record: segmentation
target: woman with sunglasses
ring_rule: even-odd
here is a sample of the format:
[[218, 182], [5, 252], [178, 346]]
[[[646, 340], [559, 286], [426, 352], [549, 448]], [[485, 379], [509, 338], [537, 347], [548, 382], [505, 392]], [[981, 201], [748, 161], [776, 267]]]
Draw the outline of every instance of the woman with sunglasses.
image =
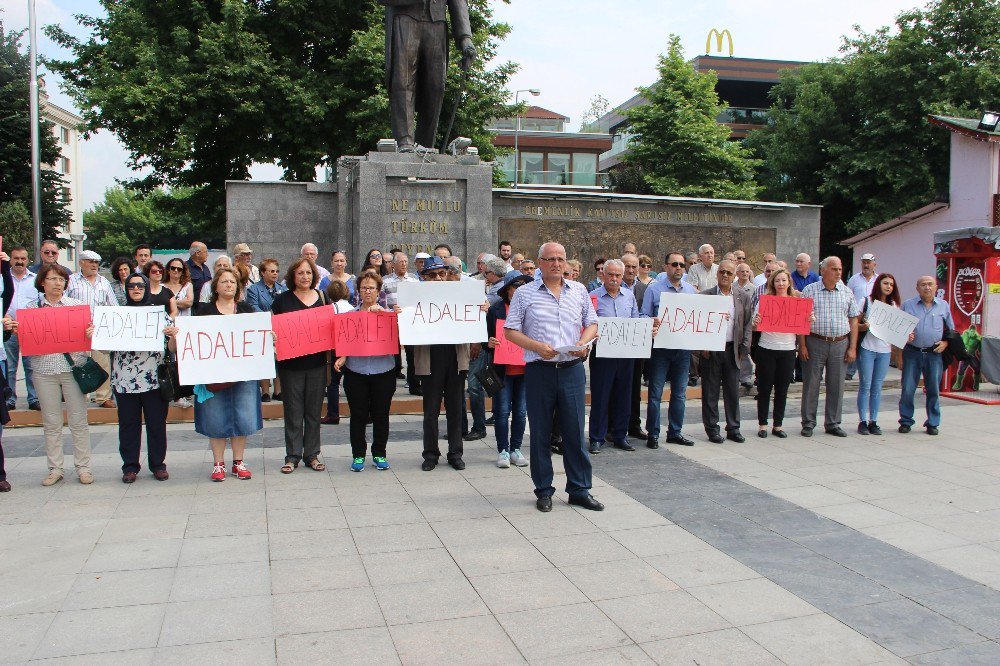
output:
[[[134, 483], [141, 468], [140, 457], [143, 421], [145, 425], [147, 441], [147, 467], [157, 481], [166, 481], [169, 477], [165, 463], [167, 444], [166, 423], [169, 403], [161, 397], [157, 371], [164, 358], [164, 350], [153, 352], [111, 351], [111, 383], [115, 393], [118, 410], [119, 428], [119, 450], [122, 460], [122, 481], [126, 484]], [[142, 274], [133, 273], [126, 281], [127, 307], [139, 307], [152, 305], [148, 279]], [[168, 317], [164, 331], [166, 341], [176, 336], [177, 328], [173, 326], [173, 320]], [[87, 329], [87, 338], [92, 337], [94, 328], [92, 323]]]
[[112, 289], [118, 301], [119, 306], [126, 306], [125, 281], [128, 276], [135, 272], [135, 262], [130, 258], [122, 256], [115, 259], [111, 266], [111, 281]]
[[149, 281], [149, 305], [162, 305], [170, 318], [175, 320], [177, 316], [177, 307], [173, 292], [167, 287], [163, 285], [165, 270], [163, 264], [156, 260], [151, 260], [144, 266], [144, 273]]
[[383, 259], [382, 253], [377, 249], [372, 248], [368, 253], [359, 273], [363, 274], [368, 270], [373, 270], [382, 277], [388, 275], [388, 268]]
[[166, 278], [163, 284], [173, 293], [178, 316], [189, 316], [194, 302], [193, 284], [190, 279], [190, 274], [186, 262], [180, 258], [175, 257], [166, 263]]
[[653, 259], [649, 256], [644, 254], [639, 256], [639, 268], [637, 277], [638, 281], [647, 286], [652, 283], [656, 276], [656, 273], [651, 270], [653, 265]]
[[[83, 364], [89, 356], [85, 352], [57, 353], [31, 356], [35, 390], [41, 408], [49, 473], [42, 482], [42, 486], [52, 486], [64, 478], [64, 461], [62, 441], [63, 427], [62, 401], [66, 401], [67, 419], [74, 446], [74, 462], [80, 483], [87, 485], [93, 483], [94, 479], [91, 469], [91, 452], [86, 400], [72, 373], [71, 366]], [[78, 306], [87, 304], [64, 295], [69, 279], [69, 272], [59, 264], [51, 264], [40, 268], [35, 278], [35, 287], [40, 296], [22, 305], [21, 309]], [[17, 331], [18, 322], [7, 316], [3, 318], [4, 330]]]

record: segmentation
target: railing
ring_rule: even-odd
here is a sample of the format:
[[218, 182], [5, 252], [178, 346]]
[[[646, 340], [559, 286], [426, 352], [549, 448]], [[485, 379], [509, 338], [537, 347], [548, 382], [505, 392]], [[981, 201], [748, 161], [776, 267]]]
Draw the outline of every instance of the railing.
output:
[[[607, 174], [603, 172], [589, 172], [545, 171], [525, 170], [520, 175], [519, 185], [552, 185], [557, 186], [562, 185], [603, 187], [607, 185]], [[513, 169], [504, 169], [503, 173], [508, 182], [513, 183], [515, 176]]]
[[769, 113], [767, 109], [748, 108], [730, 107], [717, 116], [716, 121], [722, 123], [756, 125], [763, 125], [767, 124], [769, 117]]

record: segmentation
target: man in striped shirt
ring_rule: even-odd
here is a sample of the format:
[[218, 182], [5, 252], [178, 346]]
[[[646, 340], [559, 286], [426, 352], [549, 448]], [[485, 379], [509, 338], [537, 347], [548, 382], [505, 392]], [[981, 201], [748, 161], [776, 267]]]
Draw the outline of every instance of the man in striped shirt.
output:
[[597, 336], [597, 315], [584, 285], [564, 278], [563, 273], [567, 263], [565, 247], [557, 243], [546, 243], [539, 248], [538, 262], [542, 269], [542, 278], [515, 290], [506, 319], [505, 334], [508, 340], [524, 349], [526, 397], [531, 436], [530, 441], [531, 476], [535, 485], [536, 507], [543, 512], [551, 512], [554, 476], [551, 458], [550, 438], [554, 416], [558, 418], [563, 439], [563, 458], [569, 503], [597, 511], [603, 510], [603, 505], [591, 496], [592, 468], [588, 453], [584, 446], [584, 427], [586, 376], [582, 361], [588, 354], [589, 345]]
[[846, 432], [841, 427], [842, 403], [846, 365], [854, 361], [856, 354], [859, 308], [853, 293], [841, 280], [843, 270], [841, 260], [833, 255], [822, 261], [820, 267], [821, 281], [805, 286], [801, 297], [813, 299], [814, 320], [809, 335], [799, 336], [799, 354], [803, 364], [803, 389], [801, 401], [802, 436], [811, 437], [816, 425], [821, 376], [825, 370], [826, 391], [824, 428], [827, 433], [839, 437], [847, 437]]
[[[109, 281], [98, 273], [101, 256], [94, 251], [86, 250], [79, 254], [80, 272], [71, 275], [66, 293], [68, 297], [82, 301], [90, 306], [92, 316], [96, 306], [118, 306], [117, 298]], [[90, 396], [101, 408], [115, 408], [113, 400], [109, 379]], [[92, 357], [103, 369], [110, 374], [110, 357], [108, 352], [93, 350]]]

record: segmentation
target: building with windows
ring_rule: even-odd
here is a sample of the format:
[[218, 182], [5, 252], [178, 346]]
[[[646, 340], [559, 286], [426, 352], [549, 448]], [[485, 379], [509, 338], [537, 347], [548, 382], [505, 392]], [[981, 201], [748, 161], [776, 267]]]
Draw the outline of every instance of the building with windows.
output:
[[[52, 103], [44, 92], [40, 90], [40, 112], [42, 119], [51, 123], [51, 130], [55, 136], [61, 155], [55, 164], [43, 166], [52, 169], [63, 177], [63, 194], [69, 203], [71, 218], [70, 224], [61, 230], [60, 237], [70, 240], [71, 234], [83, 234], [82, 207], [80, 200], [81, 190], [81, 171], [79, 133], [78, 128], [83, 121], [82, 117]], [[75, 266], [75, 248], [71, 240], [69, 246], [60, 252], [60, 262], [67, 266]]]
[[570, 119], [566, 116], [537, 106], [531, 106], [518, 118], [496, 119], [489, 129], [496, 133], [492, 144], [511, 150], [497, 159], [509, 182], [523, 188], [543, 189], [551, 186], [566, 189], [600, 188], [603, 183], [603, 175], [598, 167], [600, 155], [612, 147], [611, 136], [605, 133], [569, 132], [565, 128]]
[[[700, 55], [691, 61], [696, 72], [714, 71], [718, 77], [716, 91], [721, 101], [730, 107], [717, 117], [718, 122], [729, 127], [731, 140], [741, 140], [754, 130], [766, 124], [770, 105], [769, 92], [779, 80], [781, 71], [799, 68], [804, 62]], [[627, 149], [630, 138], [627, 128], [626, 109], [648, 103], [642, 95], [637, 94], [600, 118], [598, 122], [599, 129], [612, 136], [612, 147], [600, 156], [599, 169], [605, 171], [618, 165]]]

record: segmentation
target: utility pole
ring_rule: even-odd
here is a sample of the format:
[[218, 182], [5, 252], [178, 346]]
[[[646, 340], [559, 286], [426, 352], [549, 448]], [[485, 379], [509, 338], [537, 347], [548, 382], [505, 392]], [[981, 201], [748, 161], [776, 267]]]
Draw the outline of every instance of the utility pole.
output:
[[40, 262], [41, 230], [41, 200], [42, 194], [40, 152], [40, 142], [39, 93], [37, 73], [37, 41], [36, 0], [28, 0], [29, 20], [29, 43], [30, 77], [29, 89], [30, 105], [30, 124], [32, 187], [32, 215], [34, 231], [34, 259]]

